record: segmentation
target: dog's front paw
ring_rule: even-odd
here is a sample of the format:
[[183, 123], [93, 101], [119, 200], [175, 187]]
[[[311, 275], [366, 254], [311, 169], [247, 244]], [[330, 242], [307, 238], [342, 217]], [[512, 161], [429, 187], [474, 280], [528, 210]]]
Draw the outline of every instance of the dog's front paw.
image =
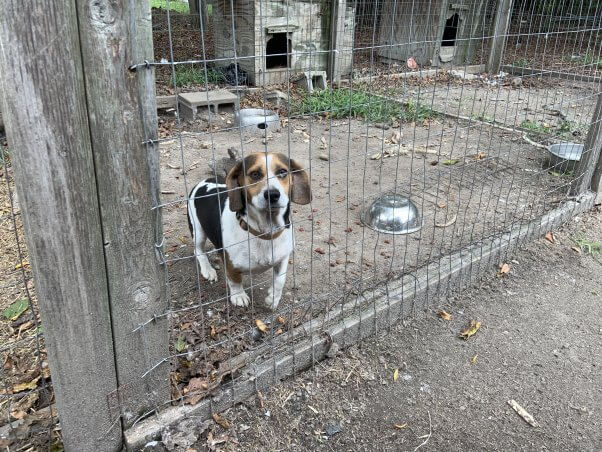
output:
[[276, 309], [280, 301], [280, 296], [274, 296], [270, 290], [264, 301], [265, 304], [269, 309], [274, 310]]
[[214, 282], [218, 280], [217, 272], [216, 271], [212, 266], [208, 265], [204, 266], [201, 266], [201, 274], [203, 278], [210, 282]]
[[231, 296], [230, 299], [231, 303], [235, 306], [242, 307], [246, 307], [250, 304], [250, 299], [248, 295], [243, 291], [238, 293]]

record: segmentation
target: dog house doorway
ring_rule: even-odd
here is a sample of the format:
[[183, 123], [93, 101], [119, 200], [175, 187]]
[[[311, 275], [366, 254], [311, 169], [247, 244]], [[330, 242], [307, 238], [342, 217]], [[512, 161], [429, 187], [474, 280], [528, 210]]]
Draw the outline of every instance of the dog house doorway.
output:
[[266, 69], [290, 68], [290, 57], [292, 45], [289, 37], [289, 33], [284, 32], [271, 34], [266, 44]]
[[447, 18], [443, 32], [440, 49], [440, 59], [442, 63], [447, 63], [453, 60], [455, 51], [456, 42], [459, 26], [460, 17], [458, 13], [455, 13]]

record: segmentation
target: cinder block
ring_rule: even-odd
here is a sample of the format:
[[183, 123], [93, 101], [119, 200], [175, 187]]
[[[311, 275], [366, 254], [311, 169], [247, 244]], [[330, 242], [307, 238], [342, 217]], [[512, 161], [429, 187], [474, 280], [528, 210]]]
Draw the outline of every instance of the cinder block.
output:
[[201, 92], [183, 93], [178, 95], [180, 106], [180, 113], [184, 118], [195, 119], [199, 108], [207, 107], [208, 109], [212, 109], [214, 113], [218, 114], [220, 108], [228, 107], [238, 111], [239, 103], [238, 96], [226, 90], [211, 90], [213, 91]]
[[301, 86], [304, 89], [310, 93], [315, 89], [322, 90], [327, 88], [327, 78], [326, 71], [307, 71], [302, 74], [295, 82]]

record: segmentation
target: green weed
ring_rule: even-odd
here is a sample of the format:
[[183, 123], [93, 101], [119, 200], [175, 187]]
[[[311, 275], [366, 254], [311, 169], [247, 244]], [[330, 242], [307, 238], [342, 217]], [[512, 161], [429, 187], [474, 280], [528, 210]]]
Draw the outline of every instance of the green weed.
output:
[[314, 91], [293, 105], [293, 114], [329, 114], [334, 118], [361, 117], [373, 122], [389, 123], [397, 118], [403, 121], [422, 121], [437, 116], [436, 112], [430, 108], [419, 103], [409, 102], [402, 105], [397, 102], [387, 100], [380, 96], [374, 95], [362, 90], [342, 89]]
[[224, 79], [222, 74], [212, 69], [207, 69], [207, 76], [206, 76], [204, 67], [193, 65], [191, 66], [182, 66], [176, 67], [175, 82], [177, 86], [192, 85], [199, 85], [216, 84], [220, 82]]
[[602, 242], [594, 241], [582, 238], [583, 239], [573, 239], [579, 248], [581, 252], [586, 255], [591, 255], [594, 259], [602, 264]]
[[530, 65], [530, 61], [524, 58], [521, 58], [513, 63], [513, 65], [519, 67], [523, 68], [531, 66]]
[[189, 14], [189, 7], [188, 3], [181, 2], [172, 0], [173, 1], [163, 0], [151, 0], [151, 8], [174, 11], [180, 13], [185, 14]]

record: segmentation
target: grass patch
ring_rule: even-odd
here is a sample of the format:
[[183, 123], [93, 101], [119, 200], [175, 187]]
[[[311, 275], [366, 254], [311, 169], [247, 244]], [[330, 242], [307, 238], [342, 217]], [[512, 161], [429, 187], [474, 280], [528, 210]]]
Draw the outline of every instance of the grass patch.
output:
[[544, 125], [539, 123], [538, 122], [527, 119], [526, 119], [521, 122], [520, 126], [521, 128], [532, 132], [541, 133], [549, 133], [551, 129], [552, 128], [548, 125]]
[[586, 255], [590, 255], [597, 261], [602, 264], [602, 242], [594, 241], [582, 238], [583, 239], [576, 239], [574, 240], [577, 245], [582, 253]]
[[212, 69], [207, 69], [207, 74], [205, 74], [205, 68], [194, 65], [191, 66], [188, 65], [176, 67], [175, 78], [175, 82], [177, 86], [192, 85], [198, 85], [217, 84], [224, 80], [223, 75], [219, 72]]
[[159, 0], [151, 0], [151, 8], [173, 11], [184, 14], [189, 14], [189, 7], [188, 3], [181, 2], [177, 1]]
[[587, 66], [591, 66], [597, 69], [602, 69], [602, 57], [597, 56], [590, 53], [586, 53], [586, 54], [582, 56], [581, 60], [583, 64]]
[[530, 66], [530, 61], [524, 58], [521, 58], [513, 63], [513, 66], [524, 68]]
[[473, 114], [472, 117], [473, 120], [476, 120], [489, 123], [494, 123], [495, 121], [493, 117], [483, 114], [477, 115]]
[[437, 113], [430, 108], [418, 103], [408, 102], [402, 105], [397, 102], [387, 100], [362, 90], [352, 90], [342, 88], [331, 90], [327, 89], [313, 92], [293, 104], [293, 114], [326, 114], [334, 118], [361, 117], [373, 122], [389, 123], [397, 119], [405, 121], [421, 121], [436, 117]]

